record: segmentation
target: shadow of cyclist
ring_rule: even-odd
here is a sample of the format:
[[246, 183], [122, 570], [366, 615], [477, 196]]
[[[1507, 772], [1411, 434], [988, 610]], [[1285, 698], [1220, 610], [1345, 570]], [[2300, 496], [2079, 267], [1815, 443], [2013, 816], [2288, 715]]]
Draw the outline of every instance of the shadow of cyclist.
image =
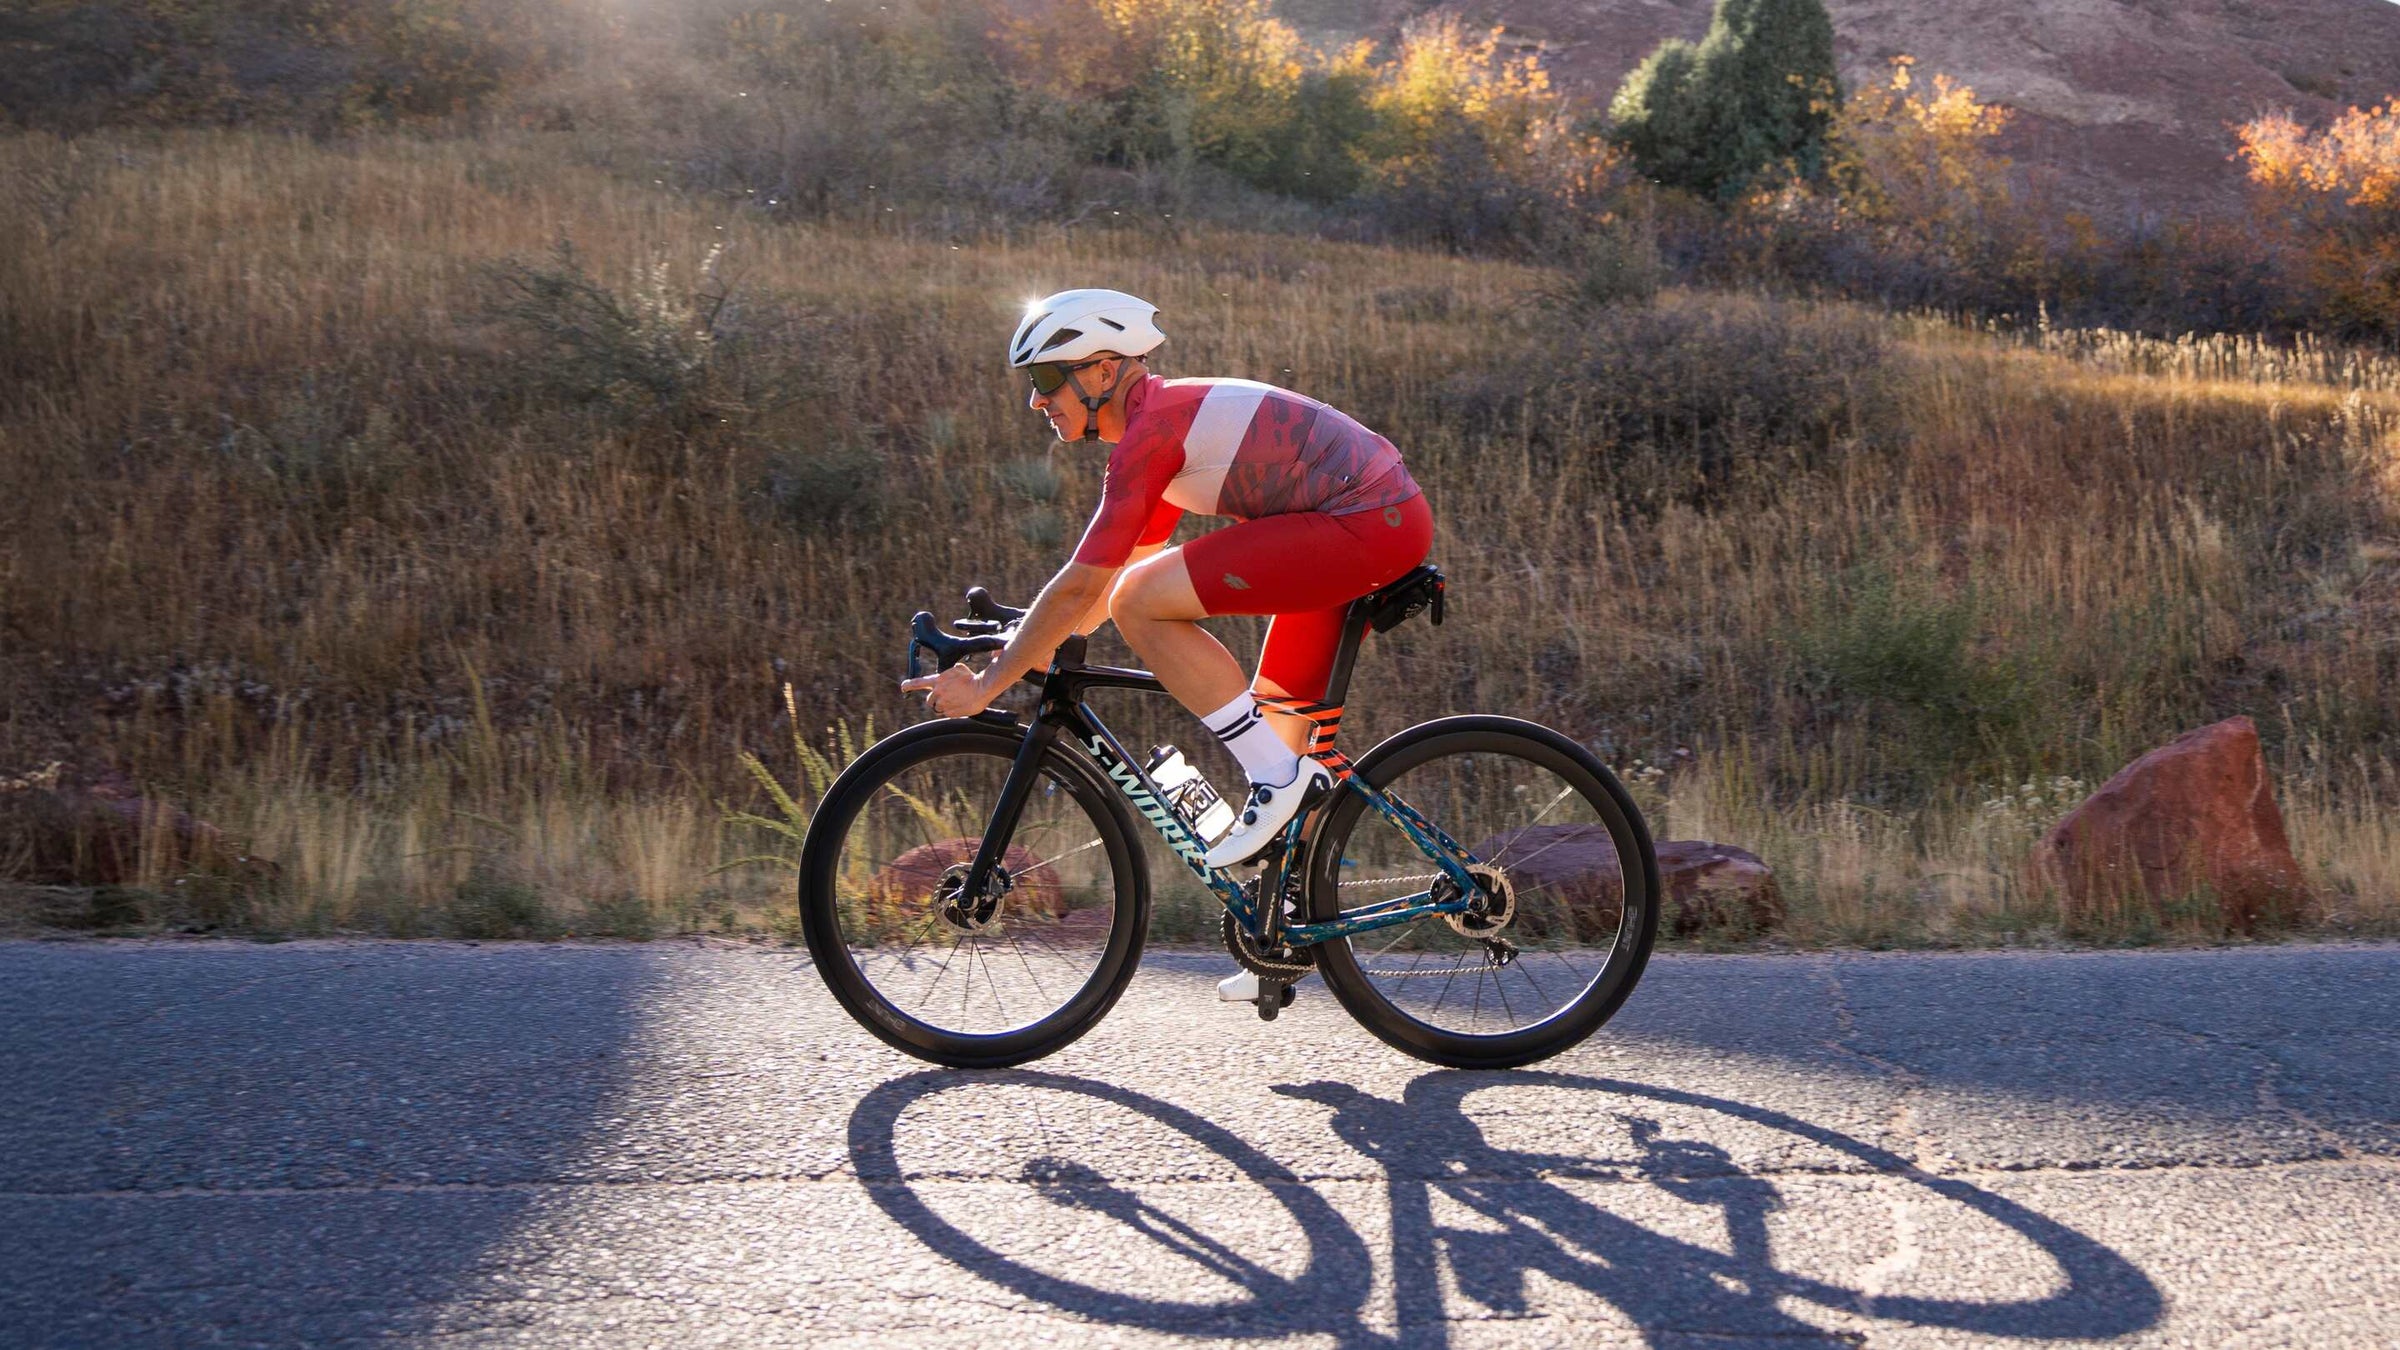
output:
[[[1343, 1345], [1440, 1345], [1449, 1337], [1442, 1267], [1448, 1266], [1457, 1294], [1500, 1316], [1531, 1312], [1528, 1276], [1534, 1272], [1605, 1301], [1651, 1336], [1686, 1334], [1824, 1341], [1842, 1338], [1785, 1310], [1793, 1300], [1919, 1326], [2026, 1338], [2109, 1337], [2151, 1326], [2163, 1311], [2158, 1289], [2123, 1257], [2071, 1228], [1961, 1180], [1927, 1174], [1891, 1152], [1779, 1112], [1700, 1094], [1621, 1081], [1536, 1072], [1482, 1074], [1442, 1071], [1415, 1078], [1396, 1102], [1336, 1081], [1274, 1087], [1277, 1094], [1330, 1107], [1335, 1136], [1384, 1170], [1390, 1203], [1395, 1336], [1369, 1326], [1374, 1269], [1364, 1241], [1316, 1191], [1234, 1134], [1181, 1107], [1108, 1085], [1054, 1074], [965, 1075], [933, 1071], [886, 1083], [863, 1099], [850, 1121], [850, 1149], [860, 1177], [875, 1203], [928, 1247], [974, 1273], [1074, 1314], [1113, 1324], [1212, 1335], [1328, 1334]], [[1108, 1217], [1135, 1236], [1219, 1276], [1241, 1294], [1218, 1304], [1177, 1304], [1094, 1287], [1012, 1258], [955, 1228], [915, 1195], [898, 1169], [894, 1133], [907, 1106], [949, 1088], [996, 1081], [1055, 1090], [1133, 1110], [1204, 1145], [1263, 1187], [1295, 1220], [1308, 1247], [1302, 1272], [1285, 1277], [1088, 1165], [1045, 1154], [1026, 1165], [1018, 1178], [1052, 1203]], [[1804, 1138], [1978, 1215], [2035, 1246], [2057, 1269], [2054, 1292], [2034, 1299], [1995, 1301], [1884, 1296], [1783, 1271], [1776, 1261], [1768, 1219], [1785, 1201], [1772, 1179], [1745, 1173], [1719, 1145], [1669, 1136], [1654, 1118], [1626, 1108], [1642, 1101], [1708, 1112]], [[1530, 1086], [1571, 1089], [1613, 1106], [1636, 1151], [1625, 1161], [1494, 1148], [1466, 1109], [1472, 1093]], [[1678, 1239], [1626, 1218], [1560, 1184], [1561, 1176], [1653, 1187], [1681, 1201], [1722, 1210], [1727, 1250]], [[1435, 1195], [1475, 1216], [1475, 1226], [1437, 1218]], [[1096, 1136], [1087, 1156], [1104, 1156], [1111, 1140]]]
[[[2155, 1323], [2164, 1305], [2154, 1284], [2115, 1252], [2025, 1207], [1955, 1179], [1929, 1175], [1885, 1150], [1768, 1109], [1649, 1085], [1547, 1073], [1473, 1074], [1445, 1070], [1414, 1079], [1397, 1103], [1331, 1081], [1275, 1087], [1276, 1093], [1333, 1107], [1336, 1135], [1386, 1169], [1393, 1219], [1393, 1270], [1402, 1338], [1412, 1342], [1445, 1320], [1438, 1266], [1447, 1261], [1460, 1294], [1497, 1313], [1527, 1312], [1525, 1276], [1535, 1271], [1606, 1300], [1646, 1331], [1749, 1337], [1825, 1338], [1829, 1333], [1782, 1310], [1789, 1298], [1923, 1326], [2035, 1338], [2105, 1337]], [[1464, 1107], [1474, 1091], [1545, 1085], [1696, 1108], [1787, 1132], [1863, 1161], [2012, 1230], [2044, 1251], [2064, 1275], [2066, 1287], [2045, 1298], [2002, 1302], [1869, 1296], [1868, 1292], [1786, 1273], [1775, 1264], [1766, 1217], [1783, 1204], [1771, 1180], [1742, 1172], [1723, 1148], [1702, 1141], [1667, 1138], [1654, 1119], [1619, 1113], [1641, 1155], [1629, 1174], [1586, 1157], [1494, 1149]], [[1729, 1252], [1673, 1238], [1622, 1217], [1557, 1183], [1559, 1175], [1649, 1183], [1677, 1199], [1723, 1210]], [[1437, 1222], [1432, 1199], [1437, 1193], [1477, 1215], [1489, 1227], [1461, 1227]]]
[[[1386, 1344], [1359, 1320], [1372, 1286], [1373, 1262], [1362, 1239], [1319, 1193], [1237, 1135], [1189, 1110], [1108, 1084], [1063, 1075], [1021, 1070], [972, 1074], [932, 1069], [884, 1083], [863, 1098], [849, 1120], [848, 1142], [853, 1166], [875, 1204], [926, 1246], [969, 1272], [1074, 1314], [1115, 1325], [1217, 1337], [1328, 1335], [1344, 1346]], [[1177, 1301], [1097, 1286], [996, 1249], [953, 1225], [914, 1192], [898, 1159], [899, 1118], [913, 1105], [948, 1089], [996, 1085], [1039, 1088], [1133, 1111], [1188, 1138], [1228, 1162], [1291, 1218], [1305, 1245], [1305, 1264], [1296, 1276], [1280, 1274], [1085, 1163], [1046, 1153], [1023, 1164], [1016, 1179], [1050, 1204], [1103, 1216], [1125, 1227], [1127, 1239], [1143, 1240], [1220, 1278], [1240, 1292], [1219, 1302]], [[1097, 1129], [1086, 1156], [1106, 1157], [1117, 1140]]]
[[[1465, 1092], [1419, 1091], [1420, 1078], [1399, 1103], [1334, 1082], [1275, 1087], [1280, 1094], [1331, 1106], [1336, 1135], [1385, 1167], [1389, 1180], [1398, 1320], [1405, 1340], [1446, 1320], [1438, 1266], [1447, 1262], [1461, 1295], [1498, 1314], [1521, 1315], [1530, 1311], [1525, 1279], [1535, 1271], [1604, 1299], [1644, 1328], [1752, 1337], [1821, 1338], [1824, 1329], [1782, 1312], [1774, 1300], [1784, 1290], [1754, 1276], [1769, 1271], [1765, 1215], [1781, 1203], [1772, 1183], [1739, 1173], [1724, 1150], [1698, 1141], [1661, 1140], [1655, 1122], [1641, 1121], [1645, 1153], [1638, 1177], [1694, 1203], [1723, 1207], [1735, 1244], [1732, 1256], [1666, 1236], [1585, 1200], [1543, 1177], [1559, 1170], [1595, 1174], [1591, 1160], [1495, 1150], [1459, 1107]], [[1480, 1216], [1489, 1227], [1446, 1226], [1434, 1214], [1436, 1193]], [[1512, 1086], [1522, 1078], [1469, 1077], [1464, 1087]]]

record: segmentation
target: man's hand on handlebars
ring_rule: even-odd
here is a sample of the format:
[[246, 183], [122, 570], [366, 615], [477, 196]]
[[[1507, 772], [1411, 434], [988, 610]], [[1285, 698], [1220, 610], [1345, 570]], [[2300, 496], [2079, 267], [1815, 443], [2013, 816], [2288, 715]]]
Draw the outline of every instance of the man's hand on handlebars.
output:
[[937, 715], [954, 718], [971, 716], [983, 710], [1003, 692], [1004, 686], [988, 681], [985, 677], [962, 662], [936, 674], [904, 680], [899, 687], [904, 691], [922, 691], [928, 694], [930, 707]]

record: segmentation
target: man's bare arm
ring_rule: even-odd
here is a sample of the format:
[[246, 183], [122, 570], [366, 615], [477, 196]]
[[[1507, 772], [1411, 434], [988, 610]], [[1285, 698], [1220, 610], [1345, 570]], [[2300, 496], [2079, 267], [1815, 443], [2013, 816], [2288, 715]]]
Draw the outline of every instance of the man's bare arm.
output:
[[1046, 666], [1063, 640], [1077, 631], [1077, 625], [1097, 608], [1105, 619], [1105, 601], [1120, 569], [1070, 562], [1043, 589], [1006, 645], [984, 674], [995, 688], [1005, 688], [1038, 666]]

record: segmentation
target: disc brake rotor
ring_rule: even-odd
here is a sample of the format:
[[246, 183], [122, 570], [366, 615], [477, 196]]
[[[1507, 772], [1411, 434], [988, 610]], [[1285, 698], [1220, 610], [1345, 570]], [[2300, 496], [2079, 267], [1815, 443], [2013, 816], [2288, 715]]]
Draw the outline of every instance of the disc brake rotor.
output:
[[[1443, 915], [1444, 921], [1455, 931], [1468, 938], [1486, 940], [1494, 938], [1512, 923], [1517, 913], [1514, 882], [1505, 869], [1489, 863], [1473, 863], [1466, 869], [1477, 884], [1479, 904], [1471, 902], [1468, 909]], [[1445, 875], [1432, 888], [1432, 897], [1438, 904], [1460, 894], [1456, 884]]]
[[1003, 899], [1014, 883], [1006, 868], [995, 866], [990, 875], [989, 894], [970, 902], [964, 893], [971, 864], [959, 863], [946, 869], [933, 891], [937, 917], [944, 925], [963, 935], [977, 934], [987, 930], [995, 924], [1001, 912]]

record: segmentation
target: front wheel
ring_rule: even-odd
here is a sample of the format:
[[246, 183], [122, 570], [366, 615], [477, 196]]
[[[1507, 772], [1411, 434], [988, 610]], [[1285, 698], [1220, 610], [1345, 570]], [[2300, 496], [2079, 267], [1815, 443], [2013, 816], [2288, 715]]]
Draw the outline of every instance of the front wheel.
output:
[[838, 1002], [870, 1032], [911, 1055], [953, 1067], [1000, 1068], [1051, 1053], [1086, 1033], [1117, 1000], [1137, 965], [1150, 906], [1147, 875], [1129, 813], [1091, 765], [1057, 743], [1048, 749], [1000, 857], [992, 888], [968, 895], [963, 886], [1024, 740], [1024, 731], [963, 721], [920, 723], [873, 746], [838, 777], [813, 815], [802, 857], [798, 900], [811, 958]]
[[[1612, 1016], [1637, 983], [1654, 941], [1660, 888], [1654, 847], [1638, 810], [1614, 775], [1585, 748], [1552, 730], [1517, 719], [1477, 716], [1437, 720], [1404, 731], [1371, 750], [1354, 766], [1359, 779], [1410, 807], [1473, 855], [1479, 898], [1472, 913], [1428, 916], [1317, 946], [1318, 969], [1342, 1006], [1381, 1040], [1420, 1059], [1455, 1067], [1506, 1068], [1552, 1056], [1580, 1042]], [[1404, 831], [1370, 807], [1362, 793], [1344, 791], [1314, 835], [1306, 870], [1310, 920], [1319, 923], [1376, 902], [1426, 894], [1445, 899], [1456, 889]]]

